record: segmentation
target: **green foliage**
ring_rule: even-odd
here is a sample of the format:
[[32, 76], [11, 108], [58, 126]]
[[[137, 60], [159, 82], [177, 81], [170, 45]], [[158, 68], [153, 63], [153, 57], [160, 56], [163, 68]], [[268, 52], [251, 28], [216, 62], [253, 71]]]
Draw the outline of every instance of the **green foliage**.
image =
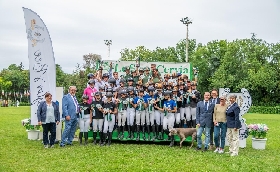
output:
[[[25, 90], [29, 90], [29, 70], [24, 70], [22, 64], [22, 63], [18, 66], [15, 64], [11, 64], [7, 69], [3, 69], [0, 73], [0, 89], [4, 90], [6, 92], [12, 92], [10, 93], [19, 92], [24, 93]], [[10, 98], [15, 99], [15, 95], [13, 93]]]
[[19, 106], [30, 106], [30, 103], [22, 102], [20, 102]]
[[27, 119], [22, 120], [22, 124], [26, 129], [27, 130], [39, 130], [40, 128], [40, 126], [38, 125], [31, 125], [31, 119], [29, 118]]
[[[204, 45], [200, 43], [197, 43], [195, 39], [189, 40], [189, 47], [188, 51], [189, 57], [189, 62], [195, 67], [199, 67], [198, 86], [198, 90], [203, 93], [214, 88], [230, 88], [232, 92], [240, 92], [241, 88], [245, 88], [249, 91], [255, 106], [259, 106], [273, 104], [279, 105], [280, 101], [280, 43], [271, 44], [261, 39], [257, 39], [254, 34], [251, 39], [237, 39], [233, 41], [221, 40], [213, 40]], [[186, 54], [185, 52], [186, 44], [186, 40], [182, 39], [174, 46], [170, 46], [166, 48], [156, 47], [153, 51], [143, 46], [139, 46], [134, 49], [125, 48], [120, 53], [121, 57], [120, 60], [134, 60], [139, 57], [144, 61], [153, 62], [151, 61], [174, 62], [184, 62]], [[87, 79], [86, 75], [89, 73], [94, 73], [97, 67], [96, 62], [102, 60], [100, 55], [91, 54], [83, 55], [83, 65], [77, 64], [75, 70], [70, 74], [64, 73], [60, 65], [56, 64], [56, 85], [64, 88], [66, 94], [70, 85], [75, 85], [78, 89], [77, 96], [81, 98], [84, 88], [86, 87]], [[0, 90], [4, 90], [12, 93], [17, 92], [24, 92], [24, 90], [29, 90], [29, 71], [23, 69], [22, 65], [11, 64], [7, 69], [3, 69], [0, 73]], [[15, 99], [13, 93], [9, 99]]]
[[[139, 46], [134, 49], [135, 50], [126, 48], [124, 49], [120, 52], [121, 56], [120, 60], [128, 61], [137, 59], [139, 56], [141, 59], [141, 61], [146, 61], [150, 62], [154, 61], [171, 62], [184, 62], [186, 56], [185, 52], [186, 48], [186, 40], [182, 40], [177, 43], [175, 47], [171, 47], [163, 48], [158, 47], [157, 46], [155, 50], [150, 50], [146, 48], [143, 46]], [[192, 55], [196, 47], [196, 41], [194, 40], [189, 40], [189, 56]]]
[[247, 123], [265, 123], [271, 128], [267, 135], [268, 141], [267, 140], [266, 150], [256, 150], [252, 148], [250, 136], [247, 140], [247, 148], [239, 150], [239, 156], [230, 158], [228, 154], [216, 154], [211, 151], [206, 152], [196, 151], [193, 149], [189, 149], [189, 145], [185, 145], [180, 149], [177, 141], [175, 147], [170, 148], [168, 145], [155, 143], [132, 144], [124, 142], [113, 142], [110, 147], [105, 146], [103, 147], [90, 145], [86, 146], [81, 146], [75, 141], [73, 146], [68, 146], [61, 148], [57, 145], [52, 149], [45, 149], [40, 141], [32, 141], [27, 139], [27, 134], [22, 127], [19, 121], [30, 114], [30, 107], [20, 107], [18, 108], [0, 108], [0, 137], [1, 141], [0, 148], [0, 171], [39, 171], [41, 172], [48, 171], [132, 171], [136, 172], [141, 171], [228, 171], [232, 172], [251, 171], [274, 172], [279, 171], [279, 154], [280, 150], [279, 143], [280, 130], [278, 130], [280, 117], [279, 115], [247, 114], [245, 116]]
[[275, 106], [271, 107], [265, 106], [251, 106], [249, 110], [249, 113], [254, 113], [269, 114], [280, 114], [280, 106]]

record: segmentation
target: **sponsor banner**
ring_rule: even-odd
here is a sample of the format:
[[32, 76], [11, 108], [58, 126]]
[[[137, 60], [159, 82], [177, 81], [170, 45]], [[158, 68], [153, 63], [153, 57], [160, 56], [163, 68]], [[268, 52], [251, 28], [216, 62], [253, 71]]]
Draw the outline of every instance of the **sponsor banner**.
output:
[[[164, 74], [181, 73], [187, 75], [192, 81], [192, 73], [193, 75], [192, 69], [193, 71], [191, 64], [189, 63], [182, 63], [162, 62], [145, 62], [141, 61], [140, 63], [140, 67], [151, 67], [151, 64], [156, 64], [156, 67], [162, 75]], [[125, 74], [125, 70], [124, 68], [129, 65], [131, 70], [135, 70], [136, 68], [136, 61], [117, 61], [109, 60], [105, 60], [100, 63], [101, 62], [97, 62], [96, 67], [95, 69], [98, 70], [101, 64], [105, 72], [108, 72], [110, 68], [110, 64], [112, 61], [113, 68], [113, 72], [118, 72], [119, 74], [119, 76]]]
[[52, 44], [49, 33], [44, 23], [40, 17], [36, 13], [29, 9], [23, 7], [26, 28], [28, 43], [28, 56], [29, 60], [30, 80], [30, 91], [31, 113], [31, 124], [36, 126], [38, 122], [37, 117], [37, 109], [40, 102], [45, 100], [44, 95], [48, 92], [52, 94], [53, 101], [57, 100], [56, 99], [56, 72], [55, 61], [53, 51]]

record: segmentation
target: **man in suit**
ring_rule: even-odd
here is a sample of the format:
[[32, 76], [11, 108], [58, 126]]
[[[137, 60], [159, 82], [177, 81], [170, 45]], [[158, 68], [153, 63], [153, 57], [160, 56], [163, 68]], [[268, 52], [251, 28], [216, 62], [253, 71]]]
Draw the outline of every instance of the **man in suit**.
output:
[[[220, 98], [218, 96], [218, 91], [217, 89], [213, 89], [211, 92], [211, 97], [210, 102], [215, 105], [216, 104], [220, 104]], [[212, 150], [214, 146], [213, 138], [214, 130], [214, 124], [213, 122], [210, 130], [210, 148], [208, 149]]]
[[196, 110], [196, 123], [199, 128], [198, 127], [197, 138], [198, 143], [197, 148], [197, 150], [201, 150], [202, 144], [201, 136], [205, 128], [205, 136], [206, 136], [205, 140], [205, 144], [204, 151], [207, 151], [210, 138], [210, 132], [211, 126], [213, 122], [213, 113], [215, 105], [216, 104], [212, 104], [209, 100], [210, 98], [210, 94], [209, 92], [205, 92], [204, 95], [204, 100], [199, 102], [198, 102]]
[[72, 145], [72, 143], [76, 129], [77, 123], [77, 118], [79, 111], [80, 108], [79, 107], [78, 102], [75, 95], [76, 91], [76, 87], [74, 86], [70, 86], [69, 89], [69, 93], [63, 97], [62, 102], [62, 117], [65, 118], [65, 128], [62, 135], [62, 139], [60, 145], [60, 147], [64, 147], [66, 145], [64, 144]]

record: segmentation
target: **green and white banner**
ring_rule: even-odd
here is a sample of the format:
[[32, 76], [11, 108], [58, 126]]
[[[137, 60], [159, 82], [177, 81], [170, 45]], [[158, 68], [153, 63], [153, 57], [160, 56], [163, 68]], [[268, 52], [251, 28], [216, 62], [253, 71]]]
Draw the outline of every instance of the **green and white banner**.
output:
[[[183, 63], [163, 62], [145, 62], [141, 61], [140, 63], [140, 67], [151, 67], [151, 64], [156, 64], [156, 67], [162, 75], [166, 74], [179, 73], [187, 75], [192, 81], [193, 77], [192, 67], [190, 63]], [[136, 62], [134, 61], [120, 61], [106, 60], [99, 63], [97, 63], [96, 66], [96, 70], [98, 70], [101, 64], [101, 67], [102, 65], [104, 71], [107, 72], [108, 72], [110, 68], [110, 64], [112, 61], [113, 72], [118, 72], [119, 74], [120, 75], [118, 76], [126, 74], [124, 68], [129, 65], [131, 70], [135, 70], [136, 69], [135, 64], [136, 66]]]

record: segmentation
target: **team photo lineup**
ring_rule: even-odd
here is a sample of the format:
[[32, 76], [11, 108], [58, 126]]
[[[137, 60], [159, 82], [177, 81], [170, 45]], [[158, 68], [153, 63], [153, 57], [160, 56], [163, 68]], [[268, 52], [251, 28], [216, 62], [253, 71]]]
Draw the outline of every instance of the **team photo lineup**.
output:
[[[92, 131], [93, 140], [91, 144], [103, 146], [110, 146], [112, 141], [113, 131], [117, 131], [117, 140], [155, 141], [160, 140], [170, 141], [170, 147], [174, 146], [174, 136], [178, 135], [180, 139], [180, 147], [182, 147], [182, 143], [189, 135], [192, 139], [191, 148], [195, 140], [197, 144], [196, 150], [200, 150], [205, 151], [213, 149], [215, 153], [224, 153], [226, 134], [229, 144], [229, 152], [232, 157], [238, 155], [239, 128], [241, 127], [239, 116], [240, 109], [237, 104], [235, 95], [231, 95], [227, 104], [225, 95], [218, 96], [218, 90], [214, 89], [208, 92], [201, 93], [196, 89], [197, 85], [197, 75], [198, 71], [194, 68], [195, 79], [191, 81], [188, 76], [180, 73], [162, 74], [157, 70], [156, 64], [151, 64], [151, 66], [141, 67], [137, 66], [135, 70], [131, 70], [129, 66], [125, 66], [125, 75], [119, 76], [119, 72], [112, 72], [112, 63], [108, 74], [100, 67], [95, 74], [91, 73], [87, 75], [89, 81], [85, 85], [82, 98], [76, 97], [75, 94], [77, 90], [75, 86], [69, 86], [69, 94], [63, 96], [62, 103], [62, 118], [66, 118], [60, 146], [73, 145], [72, 142], [78, 127], [80, 131], [78, 135], [80, 145], [88, 145], [89, 131]], [[56, 131], [56, 125], [60, 120], [60, 114], [58, 110], [58, 106], [52, 102], [52, 96], [50, 92], [45, 95], [46, 101], [42, 101], [39, 106], [37, 112], [38, 122], [43, 128], [43, 142], [45, 148], [54, 147]], [[202, 135], [205, 134], [205, 139], [204, 148], [202, 145]], [[48, 132], [52, 133], [48, 141]], [[100, 139], [97, 143], [98, 135]], [[128, 134], [125, 135], [126, 130]]]

